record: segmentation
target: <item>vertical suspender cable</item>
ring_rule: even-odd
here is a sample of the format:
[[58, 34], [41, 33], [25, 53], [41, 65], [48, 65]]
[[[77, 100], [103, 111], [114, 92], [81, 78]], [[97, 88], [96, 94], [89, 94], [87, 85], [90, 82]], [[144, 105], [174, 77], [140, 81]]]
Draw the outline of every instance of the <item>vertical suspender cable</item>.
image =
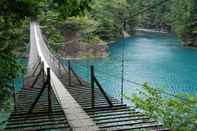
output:
[[89, 64], [90, 66], [89, 62], [89, 58], [86, 58], [87, 70], [87, 81], [89, 81], [90, 84], [90, 82], [89, 79], [90, 81], [90, 77]]
[[13, 94], [14, 107], [15, 112], [16, 110], [16, 93], [15, 84], [15, 80], [12, 81]]
[[[124, 87], [123, 89], [124, 86], [124, 70], [125, 72], [124, 67], [124, 63], [125, 51], [124, 53], [125, 48], [125, 44], [124, 33], [123, 35], [123, 40], [122, 53], [122, 57], [121, 64], [122, 62], [121, 67], [122, 67], [121, 76], [121, 103], [123, 104]], [[143, 14], [144, 12], [153, 9], [151, 8], [155, 8], [169, 1], [170, 0], [164, 0], [150, 7], [146, 8], [145, 9], [141, 11], [136, 13], [137, 14], [132, 15], [133, 17], [139, 15], [139, 14]], [[125, 31], [126, 27], [126, 22], [124, 19], [123, 24], [123, 28]]]
[[[121, 60], [122, 58], [121, 63], [121, 70], [122, 68], [121, 73], [121, 104], [123, 104], [123, 100], [124, 90], [124, 70], [125, 72], [124, 67], [124, 65], [125, 61], [124, 63], [125, 55], [125, 51], [124, 53], [125, 47], [125, 40], [124, 35], [123, 33], [123, 37], [122, 50], [122, 56]], [[123, 27], [124, 31], [126, 28], [126, 23], [124, 20]]]
[[90, 79], [91, 85], [91, 102], [92, 108], [95, 108], [95, 97], [94, 88], [95, 90], [94, 81], [94, 67], [92, 64], [90, 67], [90, 73], [91, 77], [90, 75], [91, 79], [90, 77], [91, 81]]

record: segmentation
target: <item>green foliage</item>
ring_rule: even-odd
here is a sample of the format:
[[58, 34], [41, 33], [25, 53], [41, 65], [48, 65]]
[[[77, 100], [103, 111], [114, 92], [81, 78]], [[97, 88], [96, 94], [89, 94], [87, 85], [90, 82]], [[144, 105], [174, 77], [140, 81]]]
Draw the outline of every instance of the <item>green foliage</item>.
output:
[[[81, 29], [83, 25], [87, 25], [86, 23], [90, 22], [88, 21], [90, 20], [85, 18], [87, 17], [82, 17], [86, 14], [84, 13], [90, 9], [89, 5], [91, 2], [91, 0], [74, 0], [70, 1], [66, 0], [55, 0], [51, 1], [47, 1], [44, 3], [42, 8], [45, 10], [39, 15], [40, 22], [41, 20], [41, 25], [46, 25], [42, 27], [46, 36], [49, 41], [50, 44], [58, 45], [64, 43], [64, 33], [65, 25], [69, 25], [69, 23], [73, 30], [75, 30], [74, 27]], [[90, 27], [86, 26], [89, 28], [86, 28], [90, 30], [92, 26]], [[83, 30], [85, 30], [84, 28], [86, 27], [84, 27]]]
[[57, 10], [62, 18], [65, 19], [69, 17], [77, 16], [79, 15], [83, 15], [87, 12], [86, 11], [90, 10], [90, 4], [92, 0], [53, 0], [53, 4], [52, 7]]
[[26, 19], [24, 18], [28, 16], [28, 17], [35, 16], [37, 13], [39, 8], [38, 4], [39, 0], [1, 0], [0, 3], [0, 13], [2, 17], [7, 18], [5, 19], [13, 22], [18, 22], [19, 20]]
[[24, 1], [13, 1], [13, 3], [10, 1], [4, 1], [4, 0], [0, 2], [0, 5], [2, 5], [2, 9], [1, 7], [0, 12], [2, 14], [0, 17], [0, 68], [0, 110], [6, 106], [3, 105], [10, 106], [3, 102], [5, 102], [9, 101], [9, 98], [13, 90], [12, 87], [12, 80], [16, 78], [18, 73], [20, 70], [20, 65], [17, 64], [16, 57], [15, 52], [16, 54], [16, 49], [17, 49], [22, 46], [26, 42], [27, 38], [26, 30], [25, 29], [26, 23], [24, 20], [26, 15], [31, 16], [33, 12], [28, 12], [24, 6], [24, 12], [20, 11], [22, 10], [22, 5], [29, 7], [30, 5]]
[[127, 0], [96, 0], [92, 5], [92, 9], [90, 13], [91, 17], [95, 19], [98, 23], [98, 27], [96, 31], [96, 35], [97, 33], [101, 38], [106, 39], [114, 39], [120, 37], [121, 37], [122, 33], [123, 30], [127, 31], [131, 33], [133, 31], [135, 24], [135, 19], [132, 15], [134, 12], [133, 8], [134, 9], [132, 4], [129, 4]]
[[4, 51], [3, 54], [1, 51], [0, 55], [0, 59], [1, 63], [0, 68], [0, 88], [1, 86], [0, 93], [0, 109], [4, 108], [5, 106], [3, 105], [9, 106], [3, 102], [7, 102], [7, 101], [13, 90], [11, 83], [13, 79], [15, 79], [17, 76], [17, 72], [19, 71], [20, 67], [16, 62], [15, 59], [16, 59], [14, 55], [8, 51]]
[[[104, 40], [110, 40], [115, 39], [122, 36], [122, 30], [132, 33], [136, 22], [135, 17], [131, 17], [136, 9], [132, 2], [133, 0], [129, 1], [125, 0], [109, 0], [111, 1], [105, 0], [94, 1], [88, 0], [75, 0], [71, 1], [61, 0], [57, 0], [51, 3], [44, 2], [45, 7], [41, 6], [46, 10], [38, 17], [41, 18], [41, 24], [45, 25], [43, 28], [46, 35], [50, 43], [64, 43], [64, 31], [69, 28], [73, 31], [77, 31], [81, 34], [82, 38], [85, 42], [95, 43], [102, 42], [101, 38]], [[76, 14], [77, 10], [81, 8], [81, 5], [85, 6], [82, 8], [80, 13]]]
[[[87, 16], [82, 16], [84, 17], [72, 17], [68, 18], [66, 22], [68, 24], [69, 22], [72, 26], [72, 29], [71, 28], [72, 32], [74, 30], [78, 31], [81, 35], [83, 43], [84, 42], [90, 44], [95, 44], [99, 43], [106, 44], [105, 42], [101, 40], [99, 36], [95, 33], [98, 28], [98, 22], [97, 22], [93, 19], [92, 19]], [[74, 28], [75, 26], [75, 29], [73, 29]]]
[[139, 26], [147, 28], [151, 28], [160, 30], [164, 29], [170, 31], [169, 25], [170, 27], [171, 23], [171, 22], [169, 18], [170, 14], [170, 10], [171, 6], [170, 0], [167, 2], [160, 4], [162, 5], [157, 6], [157, 4], [165, 0], [148, 0], [150, 1], [143, 0], [139, 0], [141, 1], [136, 1], [137, 5], [139, 10], [142, 10], [150, 7], [154, 7], [150, 9], [143, 12], [145, 13], [143, 13], [138, 16], [139, 22]]
[[42, 12], [39, 16], [40, 20], [40, 24], [44, 26], [41, 27], [43, 31], [43, 34], [47, 37], [47, 41], [48, 40], [50, 44], [56, 45], [62, 43], [63, 43], [64, 39], [64, 38], [61, 31], [62, 29], [63, 23], [64, 25], [64, 19], [60, 18], [57, 12], [50, 10], [46, 11], [48, 12]]
[[79, 26], [79, 28], [78, 26], [80, 32], [84, 34], [87, 33], [95, 32], [97, 28], [98, 24], [95, 20], [92, 19], [87, 16], [82, 16], [84, 17], [71, 17], [66, 20], [69, 21], [69, 22]]
[[[175, 32], [184, 43], [186, 45], [193, 46], [197, 46], [197, 18], [197, 1], [195, 0], [166, 0], [167, 2], [164, 3], [151, 9], [146, 11], [138, 16], [139, 25], [138, 26], [142, 28], [148, 28], [157, 29], [163, 31], [171, 31]], [[150, 1], [145, 0], [141, 0], [139, 1], [135, 1], [135, 3], [136, 7], [140, 10], [151, 7], [165, 0], [149, 0]]]
[[[0, 3], [0, 61], [0, 109], [9, 107], [10, 96], [12, 92], [12, 88], [11, 87], [12, 81], [16, 78], [20, 71], [21, 67], [17, 63], [17, 59], [16, 55], [18, 48], [24, 46], [29, 40], [29, 33], [27, 29], [28, 25], [30, 18], [35, 17], [42, 20], [43, 24], [45, 21], [48, 27], [49, 24], [49, 29], [47, 33], [50, 32], [48, 36], [53, 36], [52, 39], [55, 43], [59, 42], [62, 38], [62, 36], [58, 34], [56, 29], [62, 27], [60, 26], [64, 21], [66, 17], [80, 15], [84, 13], [88, 9], [90, 0], [74, 0], [70, 1], [66, 0], [1, 0]], [[54, 33], [52, 35], [50, 33]]]
[[132, 96], [132, 98], [127, 97], [127, 99], [131, 100], [135, 104], [137, 108], [142, 109], [145, 113], [151, 117], [153, 117], [163, 123], [167, 127], [173, 130], [174, 131], [194, 131], [197, 127], [197, 119], [196, 121], [197, 115], [197, 100], [196, 102], [197, 97], [196, 96], [192, 96], [182, 95], [177, 95], [177, 97], [173, 97], [167, 98], [163, 94], [162, 90], [159, 90], [151, 87], [146, 83], [145, 82], [143, 90], [137, 95]]
[[175, 30], [178, 35], [185, 43], [185, 45], [192, 45], [196, 46], [197, 44], [197, 32], [196, 34], [197, 25], [196, 20], [197, 22], [197, 1], [195, 0], [173, 0], [172, 10], [172, 16], [171, 18], [173, 22], [172, 24]]
[[82, 41], [86, 43], [93, 44], [93, 45], [100, 44], [106, 45], [107, 43], [102, 40], [98, 35], [93, 35], [89, 34], [91, 35], [85, 35], [82, 37]]

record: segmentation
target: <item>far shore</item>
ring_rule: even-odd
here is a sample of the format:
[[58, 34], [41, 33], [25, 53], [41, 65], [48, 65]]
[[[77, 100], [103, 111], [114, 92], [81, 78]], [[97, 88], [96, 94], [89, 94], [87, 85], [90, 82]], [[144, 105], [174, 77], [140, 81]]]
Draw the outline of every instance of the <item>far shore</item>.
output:
[[165, 33], [165, 34], [170, 32], [163, 31], [159, 31], [155, 29], [146, 29], [142, 28], [138, 28], [134, 30], [138, 31], [149, 32], [161, 33]]

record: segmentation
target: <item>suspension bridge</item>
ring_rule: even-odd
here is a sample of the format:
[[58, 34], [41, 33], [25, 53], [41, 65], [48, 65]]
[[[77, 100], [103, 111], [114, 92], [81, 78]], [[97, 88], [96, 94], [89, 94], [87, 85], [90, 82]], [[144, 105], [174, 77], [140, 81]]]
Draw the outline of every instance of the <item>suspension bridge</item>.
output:
[[47, 46], [46, 42], [43, 38], [39, 25], [36, 21], [32, 21], [30, 25], [30, 47], [27, 71], [22, 90], [16, 94], [14, 109], [7, 122], [6, 130], [48, 130], [55, 129], [79, 131], [88, 131], [111, 130], [139, 130], [143, 129], [148, 130], [158, 130], [163, 131], [168, 129], [164, 128], [162, 124], [140, 112], [124, 104], [114, 97], [108, 95], [96, 77], [93, 66], [90, 66], [90, 82], [85, 81], [76, 74], [69, 61], [67, 66], [65, 67], [58, 58], [53, 55]]

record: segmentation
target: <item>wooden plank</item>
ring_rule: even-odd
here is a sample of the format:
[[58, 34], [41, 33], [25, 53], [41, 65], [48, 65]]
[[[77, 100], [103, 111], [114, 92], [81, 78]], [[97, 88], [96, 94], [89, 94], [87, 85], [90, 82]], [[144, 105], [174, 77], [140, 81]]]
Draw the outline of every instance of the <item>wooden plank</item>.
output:
[[[73, 129], [74, 130], [89, 130], [91, 131], [98, 130], [97, 126], [96, 125], [92, 120], [85, 112], [81, 107], [70, 94], [66, 89], [64, 86], [53, 71], [52, 69], [51, 71], [51, 85], [57, 99], [61, 106], [70, 125]], [[33, 27], [33, 32], [31, 33], [34, 33], [36, 44], [39, 55], [41, 59], [44, 63], [45, 68], [44, 66], [45, 72], [47, 68], [51, 68], [50, 67], [46, 57], [45, 59], [45, 55], [43, 55], [42, 48], [46, 47], [44, 48], [47, 50], [46, 46], [42, 37], [41, 37], [42, 35], [39, 26], [36, 22], [32, 22], [31, 25], [32, 29]], [[50, 57], [49, 55], [48, 57]]]

